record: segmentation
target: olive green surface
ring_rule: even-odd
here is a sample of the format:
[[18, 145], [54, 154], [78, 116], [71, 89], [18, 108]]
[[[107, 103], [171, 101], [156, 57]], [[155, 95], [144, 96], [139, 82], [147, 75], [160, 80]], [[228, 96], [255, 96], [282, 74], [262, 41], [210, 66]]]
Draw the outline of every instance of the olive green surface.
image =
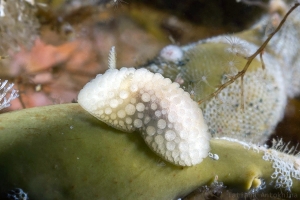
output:
[[[164, 162], [148, 148], [138, 133], [123, 133], [102, 123], [82, 109], [78, 104], [74, 103], [28, 109], [1, 114], [0, 117], [0, 191], [2, 195], [8, 191], [17, 187], [28, 193], [30, 200], [41, 199], [70, 199], [74, 200], [81, 199], [174, 199], [184, 196], [198, 187], [210, 183], [218, 175], [218, 181], [222, 181], [225, 185], [238, 191], [246, 191], [251, 188], [252, 182], [257, 186], [257, 178], [261, 177], [268, 181], [273, 170], [270, 163], [262, 160], [262, 153], [257, 153], [252, 150], [248, 150], [241, 145], [237, 143], [213, 139], [211, 143], [211, 152], [219, 155], [219, 161], [208, 158], [198, 165], [191, 167], [180, 167]], [[298, 182], [296, 187], [300, 188]]]

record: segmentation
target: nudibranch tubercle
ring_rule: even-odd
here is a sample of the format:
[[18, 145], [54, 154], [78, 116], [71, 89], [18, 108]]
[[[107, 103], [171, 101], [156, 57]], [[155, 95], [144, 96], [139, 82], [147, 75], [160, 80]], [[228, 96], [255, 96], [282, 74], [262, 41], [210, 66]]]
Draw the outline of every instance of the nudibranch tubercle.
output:
[[151, 149], [166, 160], [176, 165], [185, 166], [189, 166], [198, 164], [207, 156], [210, 149], [209, 145], [210, 135], [208, 128], [203, 118], [202, 112], [196, 103], [191, 99], [189, 94], [179, 87], [179, 83], [172, 83], [170, 79], [164, 77], [160, 74], [151, 72], [145, 69], [121, 68], [120, 70], [114, 69], [107, 70], [104, 74], [100, 74], [94, 79], [85, 85], [78, 95], [78, 103], [91, 114], [100, 120], [109, 125], [120, 130], [127, 132], [139, 131], [147, 144]]

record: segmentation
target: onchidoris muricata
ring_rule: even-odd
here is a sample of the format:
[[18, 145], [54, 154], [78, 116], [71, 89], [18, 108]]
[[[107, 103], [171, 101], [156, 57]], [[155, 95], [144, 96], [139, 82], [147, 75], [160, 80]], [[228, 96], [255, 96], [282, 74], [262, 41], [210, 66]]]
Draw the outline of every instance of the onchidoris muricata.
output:
[[196, 103], [191, 99], [189, 94], [179, 87], [179, 83], [172, 83], [170, 79], [164, 77], [160, 74], [155, 74], [145, 69], [121, 68], [120, 70], [114, 69], [107, 70], [104, 74], [100, 74], [90, 82], [85, 85], [78, 95], [78, 103], [86, 110], [98, 119], [115, 128], [128, 132], [139, 131], [147, 144], [151, 149], [166, 160], [176, 165], [187, 166], [198, 164], [207, 156], [210, 149], [209, 145], [210, 135], [208, 128], [203, 118], [202, 112]]

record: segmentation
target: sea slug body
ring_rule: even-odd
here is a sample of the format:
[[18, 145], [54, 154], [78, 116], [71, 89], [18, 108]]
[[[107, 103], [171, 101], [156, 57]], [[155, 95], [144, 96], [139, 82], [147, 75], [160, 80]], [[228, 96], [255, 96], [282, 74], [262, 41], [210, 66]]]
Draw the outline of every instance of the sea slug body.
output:
[[210, 136], [207, 125], [204, 121], [202, 113], [196, 102], [191, 99], [189, 94], [179, 87], [179, 83], [172, 83], [170, 79], [164, 77], [160, 74], [155, 74], [145, 69], [121, 68], [120, 70], [114, 69], [107, 70], [103, 75], [99, 75], [85, 86], [80, 92], [78, 96], [78, 103], [86, 110], [98, 119], [115, 128], [127, 132], [139, 131], [147, 144], [151, 149], [166, 160], [176, 165], [185, 166], [191, 166], [199, 163], [207, 156], [210, 149], [209, 144]]

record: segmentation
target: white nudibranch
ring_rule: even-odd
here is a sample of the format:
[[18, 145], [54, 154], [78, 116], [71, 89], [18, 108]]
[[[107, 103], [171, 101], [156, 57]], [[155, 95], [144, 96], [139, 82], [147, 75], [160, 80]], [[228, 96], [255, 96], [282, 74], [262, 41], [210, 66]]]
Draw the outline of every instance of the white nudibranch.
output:
[[121, 68], [120, 70], [114, 69], [107, 70], [104, 74], [100, 74], [90, 82], [85, 85], [78, 95], [78, 103], [91, 114], [100, 120], [113, 127], [121, 130], [127, 132], [139, 131], [147, 144], [152, 150], [166, 160], [176, 165], [185, 166], [195, 165], [201, 162], [203, 158], [207, 157], [210, 149], [209, 145], [210, 135], [208, 128], [203, 118], [202, 112], [196, 103], [191, 99], [189, 94], [179, 87], [179, 83], [172, 83], [170, 79], [164, 77], [160, 74], [155, 74], [145, 69]]

